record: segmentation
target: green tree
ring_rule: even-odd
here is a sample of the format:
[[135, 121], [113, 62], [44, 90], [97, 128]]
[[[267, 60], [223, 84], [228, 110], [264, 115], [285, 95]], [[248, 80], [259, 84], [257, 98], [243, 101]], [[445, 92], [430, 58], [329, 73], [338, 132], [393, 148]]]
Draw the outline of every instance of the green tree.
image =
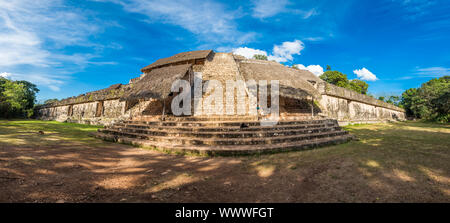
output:
[[349, 88], [350, 89], [357, 92], [361, 94], [367, 94], [368, 89], [369, 85], [365, 82], [361, 80], [357, 79], [354, 79], [350, 81], [348, 86]]
[[402, 98], [400, 103], [404, 108], [407, 114], [411, 117], [422, 119], [448, 123], [450, 120], [450, 76], [443, 76], [445, 77], [437, 78], [433, 79], [425, 83], [419, 88], [415, 88], [409, 89], [402, 93]]
[[36, 85], [31, 83], [27, 81], [22, 80], [20, 81], [16, 81], [15, 83], [23, 86], [24, 94], [24, 99], [26, 100], [25, 109], [31, 109], [33, 108], [36, 101], [36, 95], [39, 91], [39, 90]]
[[416, 117], [416, 115], [412, 107], [417, 102], [415, 102], [417, 95], [417, 88], [411, 88], [402, 93], [402, 99], [400, 103], [402, 104], [404, 108], [407, 115], [411, 117]]
[[24, 117], [31, 116], [33, 109], [35, 101], [35, 96], [39, 89], [37, 89], [36, 85], [26, 81], [12, 81], [5, 78], [0, 78], [0, 117], [6, 118], [19, 117]]
[[348, 88], [349, 84], [349, 82], [346, 75], [338, 71], [327, 71], [320, 75], [320, 78], [326, 82], [333, 84], [340, 87]]
[[266, 60], [267, 62], [268, 58], [266, 55], [259, 54], [257, 54], [253, 56], [253, 59], [260, 60]]
[[380, 96], [379, 98], [378, 96], [378, 100], [384, 101], [385, 99], [385, 97], [384, 96]]
[[327, 71], [330, 71], [331, 70], [331, 66], [329, 65], [327, 65], [326, 68]]
[[387, 100], [386, 101], [387, 103], [392, 104], [398, 106], [400, 102], [400, 97], [398, 96], [389, 96]]

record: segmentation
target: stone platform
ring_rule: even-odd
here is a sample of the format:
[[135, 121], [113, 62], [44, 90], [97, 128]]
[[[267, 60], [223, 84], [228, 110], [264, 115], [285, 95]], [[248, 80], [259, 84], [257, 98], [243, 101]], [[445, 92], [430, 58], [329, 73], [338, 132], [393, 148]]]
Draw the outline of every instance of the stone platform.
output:
[[323, 146], [347, 142], [353, 138], [349, 133], [341, 129], [336, 120], [320, 118], [316, 119], [294, 118], [288, 118], [281, 120], [276, 126], [261, 126], [259, 121], [254, 117], [173, 117], [166, 117], [164, 121], [155, 117], [143, 117], [138, 119], [120, 122], [100, 130], [92, 135], [104, 140], [128, 144], [143, 147], [150, 147], [173, 152], [192, 153], [207, 155], [238, 155], [283, 152], [288, 151], [310, 149]]

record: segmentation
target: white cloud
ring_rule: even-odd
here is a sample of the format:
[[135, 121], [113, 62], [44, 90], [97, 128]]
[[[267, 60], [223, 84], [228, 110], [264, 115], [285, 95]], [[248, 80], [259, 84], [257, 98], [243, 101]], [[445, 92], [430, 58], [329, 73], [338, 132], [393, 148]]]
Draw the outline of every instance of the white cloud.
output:
[[314, 8], [312, 9], [304, 11], [306, 10], [296, 10], [295, 13], [301, 15], [303, 19], [307, 19], [313, 16], [318, 15], [319, 15], [319, 12]]
[[426, 68], [415, 68], [411, 75], [399, 77], [398, 80], [406, 80], [418, 78], [438, 78], [444, 76], [450, 75], [450, 68], [442, 67], [430, 67]]
[[303, 39], [304, 40], [314, 42], [321, 41], [325, 39], [322, 37], [308, 37]]
[[[88, 19], [86, 10], [82, 10], [74, 7], [62, 0], [16, 0], [12, 1], [6, 0], [0, 0], [0, 69], [9, 70], [12, 74], [9, 76], [13, 79], [27, 80], [39, 85], [43, 85], [57, 91], [64, 82], [64, 80], [70, 78], [71, 72], [77, 72], [81, 70], [86, 66], [90, 64], [105, 63], [103, 62], [93, 62], [89, 60], [100, 56], [96, 53], [66, 54], [63, 49], [68, 46], [72, 47], [77, 46], [88, 47], [88, 51], [94, 48], [100, 48], [101, 45], [92, 43], [88, 38], [93, 34], [98, 33], [101, 29], [97, 22]], [[50, 72], [53, 75], [45, 75]]]
[[289, 2], [286, 0], [253, 0], [252, 2], [254, 6], [252, 9], [253, 10], [252, 15], [255, 18], [259, 18], [261, 19], [271, 17], [286, 10], [286, 6]]
[[9, 78], [11, 75], [11, 73], [3, 72], [4, 73], [0, 73], [0, 77], [7, 78]]
[[55, 85], [48, 85], [48, 87], [52, 90], [57, 92], [60, 91], [60, 87]]
[[260, 54], [268, 56], [268, 60], [274, 60], [278, 62], [283, 62], [292, 61], [293, 59], [293, 55], [300, 55], [300, 52], [304, 49], [304, 45], [302, 41], [298, 40], [293, 40], [295, 41], [289, 42], [287, 41], [282, 43], [281, 45], [274, 45], [272, 52], [273, 53], [269, 55], [266, 51], [258, 49], [256, 49], [245, 47], [236, 48], [232, 50], [233, 53], [244, 56], [245, 57], [250, 59], [256, 54]]
[[430, 7], [435, 5], [437, 1], [423, 0], [391, 0], [394, 2], [400, 3], [403, 7], [405, 11], [404, 15], [403, 15], [405, 19], [412, 20], [414, 20], [420, 17], [430, 14], [430, 10], [428, 10]]
[[43, 73], [9, 73], [5, 72], [0, 74], [0, 76], [13, 80], [24, 80], [29, 81], [37, 85], [48, 87], [50, 89], [54, 91], [58, 91], [60, 90], [60, 86], [64, 84], [70, 77], [61, 75], [51, 75]]
[[237, 11], [231, 11], [227, 10], [225, 5], [209, 0], [167, 0], [163, 1], [153, 0], [102, 0], [119, 4], [123, 6], [124, 10], [129, 12], [138, 13], [147, 16], [150, 23], [155, 21], [179, 26], [195, 34], [200, 38], [210, 41], [223, 42], [235, 42], [239, 44], [245, 43], [253, 39], [255, 35], [254, 33], [245, 33], [237, 30], [237, 24], [233, 21], [242, 15]]
[[243, 56], [250, 59], [253, 58], [254, 55], [263, 55], [267, 56], [267, 52], [262, 50], [254, 49], [246, 47], [242, 47], [234, 49], [231, 51], [235, 54]]
[[292, 55], [300, 55], [300, 53], [304, 48], [304, 43], [299, 40], [295, 40], [291, 42], [284, 42], [280, 45], [275, 45], [273, 49], [273, 55], [269, 56], [269, 60], [274, 60], [278, 62], [285, 62], [294, 60]]
[[307, 70], [309, 71], [317, 76], [319, 76], [323, 74], [324, 72], [323, 68], [319, 65], [310, 65], [306, 67], [302, 64], [296, 64], [298, 65], [294, 65], [299, 69], [303, 70]]
[[2, 30], [0, 37], [0, 47], [2, 50], [0, 53], [0, 66], [30, 65], [34, 66], [45, 67], [60, 63], [52, 57], [55, 53], [50, 52], [49, 48], [54, 49], [58, 49], [70, 45], [83, 45], [90, 44], [87, 38], [91, 34], [95, 33], [99, 29], [94, 23], [90, 22], [74, 9], [66, 7], [63, 1], [59, 0], [44, 0], [40, 1], [28, 0], [18, 0], [12, 1], [0, 0], [0, 8], [2, 8], [2, 13], [0, 13], [0, 30]]
[[379, 79], [371, 72], [367, 69], [366, 68], [362, 68], [362, 69], [353, 71], [357, 76], [359, 78], [362, 80], [371, 81], [375, 81]]
[[253, 6], [252, 11], [252, 17], [256, 18], [261, 19], [269, 18], [281, 13], [287, 13], [296, 15], [300, 15], [302, 19], [307, 19], [311, 17], [319, 14], [319, 12], [314, 8], [307, 10], [297, 9], [293, 9], [287, 6], [291, 4], [288, 0], [253, 0], [252, 2]]
[[417, 68], [415, 74], [416, 74], [423, 77], [440, 77], [448, 75], [450, 75], [450, 68], [442, 67], [431, 67], [427, 68]]

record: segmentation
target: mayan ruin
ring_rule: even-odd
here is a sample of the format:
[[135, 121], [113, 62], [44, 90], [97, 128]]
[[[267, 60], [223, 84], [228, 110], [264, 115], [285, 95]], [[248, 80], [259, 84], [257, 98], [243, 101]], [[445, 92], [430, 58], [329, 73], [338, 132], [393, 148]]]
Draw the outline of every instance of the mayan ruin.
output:
[[[127, 84], [117, 84], [104, 89], [65, 99], [53, 104], [40, 107], [38, 115], [38, 119], [89, 124], [102, 124], [107, 127], [94, 134], [97, 138], [136, 145], [161, 148], [178, 151], [214, 154], [225, 154], [254, 153], [295, 150], [345, 142], [351, 139], [351, 135], [341, 129], [338, 123], [372, 123], [405, 120], [404, 110], [393, 105], [325, 82], [309, 71], [290, 68], [275, 62], [249, 59], [230, 53], [217, 53], [211, 50], [202, 50], [180, 53], [167, 58], [160, 59], [141, 69], [142, 75], [133, 79]], [[240, 104], [248, 111], [241, 114], [234, 113], [230, 115], [223, 111], [218, 114], [207, 114], [195, 115], [196, 103], [192, 97], [192, 115], [174, 116], [171, 110], [172, 99], [178, 94], [171, 92], [172, 83], [177, 80], [185, 80], [193, 86], [196, 80], [202, 83], [203, 88], [207, 88], [206, 83], [210, 80], [217, 80], [225, 86], [227, 81], [264, 81], [279, 80], [279, 120], [276, 126], [262, 127], [259, 122], [264, 116], [257, 104], [256, 93], [252, 91], [250, 85], [245, 85], [245, 97], [225, 97], [223, 109], [227, 106], [237, 110]], [[208, 96], [203, 89], [201, 100], [205, 100]], [[205, 102], [202, 111], [208, 110]]]
[[[340, 218], [346, 221], [356, 214], [387, 219], [397, 215], [400, 219], [423, 217], [445, 219], [445, 210], [433, 207], [450, 202], [450, 50], [450, 0], [380, 0], [372, 1], [350, 0], [260, 0], [238, 1], [210, 0], [0, 0], [0, 203], [4, 203], [2, 213], [17, 219], [23, 216], [47, 221], [53, 217], [63, 222], [65, 216], [76, 221], [96, 218], [130, 221], [137, 219], [151, 222], [188, 223], [192, 222], [249, 223], [301, 222], [307, 219], [336, 221]], [[408, 203], [420, 203], [420, 211], [413, 211]]]

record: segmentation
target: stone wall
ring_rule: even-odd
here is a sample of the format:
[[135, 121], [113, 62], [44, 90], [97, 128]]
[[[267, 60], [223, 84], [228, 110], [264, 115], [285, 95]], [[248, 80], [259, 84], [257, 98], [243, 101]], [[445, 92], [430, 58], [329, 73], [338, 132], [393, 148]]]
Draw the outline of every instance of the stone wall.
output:
[[405, 120], [405, 114], [404, 110], [391, 104], [381, 101], [366, 95], [359, 94], [353, 91], [326, 83], [320, 83], [319, 88], [322, 94], [322, 98], [318, 100], [322, 111], [322, 115], [336, 119], [342, 124], [355, 123], [370, 123], [381, 122], [391, 120]]
[[[136, 118], [143, 115], [159, 115], [162, 109], [161, 104], [154, 101], [155, 100], [140, 101], [133, 103], [118, 100], [126, 90], [132, 88], [133, 82], [140, 78], [135, 78], [127, 85], [113, 85], [106, 89], [88, 93], [62, 100], [56, 103], [40, 107], [37, 111], [37, 118], [47, 120], [52, 120], [91, 124], [109, 125], [118, 121]], [[354, 123], [362, 123], [379, 122], [389, 120], [405, 120], [405, 114], [404, 110], [395, 106], [365, 95], [360, 94], [350, 90], [332, 85], [324, 82], [319, 82], [316, 86], [321, 94], [321, 98], [316, 98], [315, 111], [320, 115], [338, 120], [341, 124]], [[226, 88], [226, 80], [244, 80], [237, 64], [235, 56], [230, 53], [216, 53], [210, 55], [206, 60], [193, 65], [196, 75], [202, 75], [203, 79], [203, 83], [208, 80], [217, 80], [221, 82], [223, 87]], [[246, 89], [245, 96], [238, 102], [235, 94], [234, 103], [224, 94], [224, 115], [226, 115], [226, 106], [233, 106], [237, 111], [237, 104], [245, 104], [245, 114], [248, 114], [248, 104], [251, 103], [252, 113], [256, 114], [256, 99], [254, 94], [249, 94], [250, 89]], [[308, 104], [311, 100], [307, 98], [305, 103], [292, 103], [282, 98], [280, 101], [280, 113], [301, 113], [303, 112], [311, 114]], [[166, 106], [166, 112], [170, 112], [170, 101]], [[203, 100], [210, 94], [203, 93]], [[213, 108], [202, 108], [206, 110]]]
[[[89, 102], [77, 104], [57, 106], [53, 107], [45, 107], [38, 109], [36, 118], [44, 120], [54, 120], [62, 122], [69, 122], [86, 124], [105, 125], [110, 125], [118, 121], [130, 119], [141, 115], [143, 110], [147, 108], [150, 101], [141, 101], [134, 105], [130, 108], [126, 110], [126, 102], [115, 99], [111, 100], [93, 102]], [[103, 103], [103, 108], [100, 114], [97, 114], [97, 107], [101, 103]]]

